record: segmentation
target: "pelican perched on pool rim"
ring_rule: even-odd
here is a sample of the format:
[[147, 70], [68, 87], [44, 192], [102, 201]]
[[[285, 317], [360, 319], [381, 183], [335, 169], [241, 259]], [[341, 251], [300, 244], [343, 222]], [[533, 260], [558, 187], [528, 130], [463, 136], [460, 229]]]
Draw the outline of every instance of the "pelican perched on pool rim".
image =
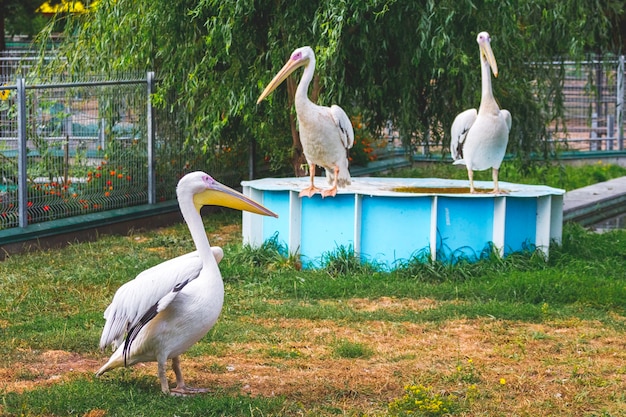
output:
[[[114, 368], [152, 361], [158, 362], [158, 374], [162, 391], [174, 395], [189, 395], [208, 391], [204, 389], [190, 387], [185, 384], [180, 367], [179, 356], [207, 334], [216, 322], [221, 311], [224, 297], [224, 287], [218, 264], [223, 251], [211, 247], [203, 226], [200, 210], [203, 205], [217, 205], [277, 217], [274, 213], [236, 191], [221, 184], [204, 172], [194, 172], [184, 176], [178, 183], [177, 196], [181, 212], [190, 232], [197, 251], [160, 264], [141, 273], [133, 280], [119, 288], [104, 315], [106, 321], [100, 343], [101, 349], [111, 344], [116, 349], [108, 361], [96, 372], [98, 376]], [[172, 358], [172, 365], [176, 378], [176, 387], [170, 390], [166, 374], [166, 362]], [[199, 269], [197, 259], [201, 260]]]
[[493, 95], [490, 70], [496, 78], [498, 74], [498, 67], [490, 44], [491, 40], [490, 35], [486, 32], [480, 32], [476, 38], [479, 46], [481, 65], [481, 100], [479, 109], [469, 109], [456, 116], [451, 128], [451, 153], [455, 164], [465, 164], [468, 172], [471, 194], [476, 192], [473, 180], [473, 171], [492, 168], [492, 174], [494, 185], [493, 192], [497, 194], [502, 192], [499, 187], [498, 178], [499, 169], [505, 154], [512, 121], [510, 111], [500, 109]]
[[[304, 155], [309, 166], [310, 178], [310, 185], [301, 191], [299, 195], [311, 197], [315, 192], [321, 192], [322, 197], [335, 196], [337, 192], [337, 187], [344, 187], [350, 185], [351, 181], [348, 166], [348, 151], [354, 144], [354, 132], [350, 119], [341, 107], [334, 105], [330, 107], [320, 106], [312, 102], [308, 97], [308, 88], [314, 74], [315, 66], [315, 55], [312, 47], [306, 46], [295, 50], [287, 62], [266, 87], [257, 100], [257, 105], [265, 98], [293, 72], [298, 68], [304, 66], [303, 74], [295, 92], [295, 106], [299, 126], [300, 138]], [[322, 166], [325, 170], [331, 188], [322, 191], [314, 185], [315, 165]]]

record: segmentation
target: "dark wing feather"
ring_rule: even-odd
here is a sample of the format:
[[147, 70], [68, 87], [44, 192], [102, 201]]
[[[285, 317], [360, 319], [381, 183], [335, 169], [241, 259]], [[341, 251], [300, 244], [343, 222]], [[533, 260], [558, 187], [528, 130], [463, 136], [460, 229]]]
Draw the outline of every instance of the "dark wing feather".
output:
[[123, 351], [124, 357], [124, 366], [127, 366], [127, 358], [132, 344], [143, 327], [153, 319], [158, 313], [166, 308], [176, 296], [192, 279], [188, 279], [176, 285], [170, 293], [169, 293], [147, 310], [146, 312], [134, 326], [129, 329], [125, 342]]

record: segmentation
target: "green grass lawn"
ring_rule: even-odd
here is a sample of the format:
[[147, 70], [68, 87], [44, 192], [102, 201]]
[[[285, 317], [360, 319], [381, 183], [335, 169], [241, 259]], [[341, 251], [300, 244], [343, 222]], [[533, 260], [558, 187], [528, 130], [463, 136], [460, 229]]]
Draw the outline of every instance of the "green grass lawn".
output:
[[[105, 236], [94, 242], [73, 244], [65, 248], [14, 255], [0, 264], [0, 415], [13, 416], [430, 416], [456, 415], [463, 416], [617, 416], [626, 414], [626, 230], [595, 235], [575, 225], [565, 226], [562, 244], [551, 248], [549, 260], [534, 252], [453, 265], [408, 260], [393, 271], [380, 271], [375, 265], [359, 264], [346, 249], [329, 253], [323, 269], [302, 271], [279, 243], [269, 241], [259, 250], [241, 246], [240, 213], [223, 211], [205, 217], [205, 226], [212, 244], [223, 246], [226, 256], [220, 265], [226, 286], [225, 306], [217, 325], [183, 357], [183, 369], [190, 383], [211, 388], [211, 394], [190, 398], [165, 397], [160, 392], [154, 363], [113, 371], [98, 379], [92, 375], [109, 355], [97, 349], [105, 309], [117, 288], [142, 270], [194, 248], [184, 224], [152, 231], [136, 231], [128, 236]], [[597, 169], [614, 171], [601, 165], [575, 178], [594, 176]], [[569, 184], [547, 183], [568, 189]]]

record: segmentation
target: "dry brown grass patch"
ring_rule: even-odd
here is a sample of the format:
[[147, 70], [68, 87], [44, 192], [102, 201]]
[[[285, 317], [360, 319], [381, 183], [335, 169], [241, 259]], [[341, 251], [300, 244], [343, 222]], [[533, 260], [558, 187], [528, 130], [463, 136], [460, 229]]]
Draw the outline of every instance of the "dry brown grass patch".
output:
[[[508, 415], [513, 416], [583, 415], [604, 410], [616, 416], [626, 412], [624, 394], [626, 390], [626, 341], [621, 333], [594, 321], [573, 320], [538, 323], [512, 322], [488, 318], [451, 320], [440, 324], [380, 321], [351, 322], [281, 318], [248, 318], [242, 319], [254, 325], [258, 334], [267, 333], [268, 339], [224, 344], [215, 355], [184, 356], [182, 365], [188, 382], [198, 386], [217, 387], [263, 397], [283, 396], [290, 403], [299, 403], [311, 415], [322, 415], [320, 411], [332, 406], [348, 413], [358, 410], [371, 416], [384, 413], [388, 402], [402, 396], [405, 384], [418, 383], [431, 387], [437, 392], [456, 394], [467, 408], [467, 416]], [[67, 352], [51, 351], [43, 353], [37, 362], [13, 364], [10, 368], [0, 368], [0, 375], [6, 391], [21, 391], [69, 379], [75, 375], [94, 372], [105, 359], [104, 355], [96, 360]], [[409, 300], [382, 298], [376, 300], [354, 299], [343, 301], [352, 309], [364, 311], [411, 309], [417, 311], [436, 307], [438, 303], [432, 300]], [[368, 358], [348, 359], [337, 356], [333, 351], [339, 339], [366, 345], [373, 353]], [[159, 393], [155, 363], [135, 367], [133, 373], [153, 376], [155, 396]], [[33, 379], [24, 378], [30, 369]]]

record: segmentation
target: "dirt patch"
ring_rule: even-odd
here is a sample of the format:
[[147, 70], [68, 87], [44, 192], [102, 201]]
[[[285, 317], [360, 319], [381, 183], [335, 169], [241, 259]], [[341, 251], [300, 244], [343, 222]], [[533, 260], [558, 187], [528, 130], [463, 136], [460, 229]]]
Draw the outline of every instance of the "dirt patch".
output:
[[436, 308], [439, 304], [437, 301], [427, 298], [417, 300], [409, 299], [400, 299], [393, 297], [381, 297], [375, 300], [365, 299], [352, 299], [347, 301], [346, 304], [353, 309], [359, 311], [372, 312], [380, 310], [386, 310], [395, 312], [408, 309], [408, 310], [419, 311]]
[[10, 391], [21, 392], [69, 380], [75, 375], [82, 374], [97, 369], [98, 360], [91, 358], [84, 357], [78, 354], [70, 352], [57, 350], [52, 350], [37, 354], [33, 352], [27, 355], [32, 360], [12, 363], [10, 368], [0, 368], [0, 380], [3, 381], [0, 386], [6, 391]]
[[[390, 400], [403, 396], [403, 386], [413, 383], [425, 384], [437, 392], [458, 395], [471, 411], [470, 415], [583, 415], [602, 410], [614, 416], [626, 411], [623, 394], [626, 390], [626, 340], [620, 332], [593, 321], [570, 320], [564, 321], [554, 320], [539, 324], [511, 322], [488, 318], [451, 320], [443, 324], [378, 321], [352, 322], [279, 318], [273, 319], [248, 317], [242, 320], [253, 324], [258, 333], [244, 342], [218, 346], [215, 355], [183, 356], [182, 365], [186, 380], [193, 385], [238, 390], [253, 396], [283, 396], [291, 403], [300, 403], [305, 410], [321, 410], [327, 407], [339, 408], [345, 412], [383, 413]], [[61, 382], [82, 374], [91, 374], [106, 360], [105, 356], [91, 358], [64, 351], [47, 351], [30, 363], [15, 363], [9, 368], [0, 368], [0, 378], [6, 391], [22, 391]], [[375, 300], [355, 299], [341, 301], [351, 308], [361, 311], [394, 310], [409, 309], [419, 311], [436, 307], [438, 302], [430, 299], [408, 300], [384, 297]], [[369, 348], [370, 356], [345, 359], [336, 353], [336, 346], [340, 340], [357, 343]], [[153, 377], [155, 396], [159, 392], [155, 363], [134, 366], [133, 373]], [[115, 379], [117, 373], [111, 372], [104, 377]]]
[[241, 229], [241, 224], [228, 224], [220, 227], [217, 231], [212, 233], [208, 233], [208, 237], [210, 242], [212, 246], [217, 246], [229, 244], [234, 243], [240, 243], [242, 238]]

